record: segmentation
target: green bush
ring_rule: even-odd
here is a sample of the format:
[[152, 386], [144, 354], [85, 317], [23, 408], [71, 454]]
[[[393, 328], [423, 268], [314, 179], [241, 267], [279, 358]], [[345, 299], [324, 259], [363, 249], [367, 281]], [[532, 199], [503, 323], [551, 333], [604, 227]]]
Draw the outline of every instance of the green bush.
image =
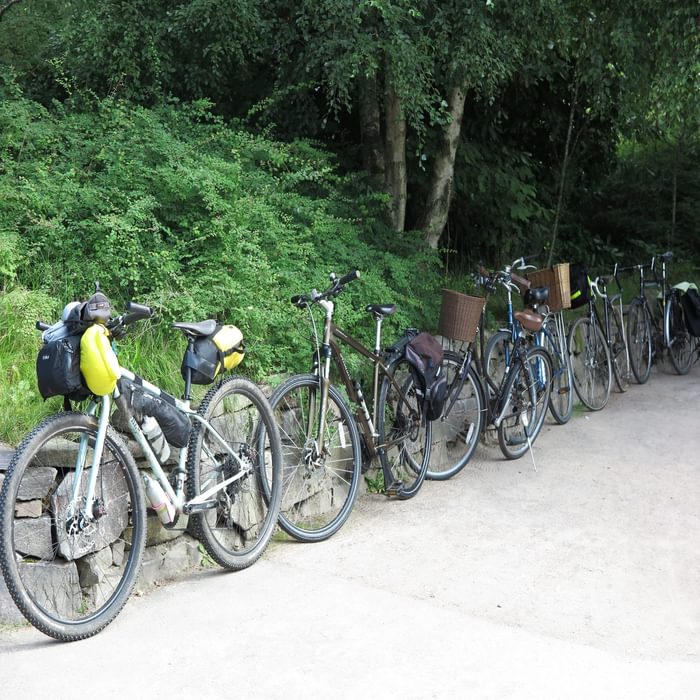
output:
[[[373, 323], [363, 309], [367, 303], [396, 303], [399, 311], [386, 326], [387, 341], [407, 326], [436, 327], [442, 282], [435, 253], [425, 247], [418, 233], [396, 234], [385, 225], [385, 200], [370, 192], [361, 178], [340, 175], [334, 155], [307, 141], [279, 143], [228, 125], [212, 115], [206, 102], [147, 109], [108, 99], [97, 103], [91, 111], [70, 112], [56, 106], [52, 111], [16, 95], [0, 102], [0, 224], [0, 281], [52, 301], [53, 321], [65, 302], [90, 296], [96, 280], [118, 310], [130, 298], [153, 306], [158, 317], [120, 345], [125, 365], [177, 393], [183, 338], [169, 326], [172, 321], [214, 319], [240, 326], [249, 349], [242, 370], [256, 379], [307, 368], [310, 353], [309, 327], [303, 314], [289, 303], [290, 296], [327, 286], [330, 271], [341, 275], [356, 267], [363, 274], [338, 300], [338, 323], [369, 343], [373, 338]], [[33, 314], [17, 322], [35, 337]], [[31, 371], [23, 379], [34, 382]], [[33, 363], [36, 347], [28, 355]]]

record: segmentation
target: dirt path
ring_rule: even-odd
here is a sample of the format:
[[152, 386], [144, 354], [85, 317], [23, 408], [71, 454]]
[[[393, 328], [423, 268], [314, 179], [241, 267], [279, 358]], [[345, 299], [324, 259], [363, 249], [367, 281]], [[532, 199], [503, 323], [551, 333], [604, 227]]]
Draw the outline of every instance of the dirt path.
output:
[[614, 396], [602, 413], [577, 412], [567, 427], [548, 423], [535, 446], [536, 472], [529, 456], [515, 462], [503, 461], [497, 448], [481, 449], [465, 471], [447, 483], [427, 483], [415, 499], [399, 504], [365, 493], [347, 525], [332, 540], [316, 545], [276, 543], [260, 563], [236, 575], [206, 573], [192, 576], [145, 597], [132, 599], [115, 623], [94, 639], [72, 645], [53, 644], [32, 630], [0, 630], [0, 670], [5, 698], [30, 697], [50, 685], [53, 698], [74, 696], [73, 668], [105, 697], [152, 693], [177, 698], [194, 691], [201, 698], [399, 697], [404, 698], [666, 698], [695, 700], [700, 684], [700, 442], [699, 419], [700, 367], [684, 378], [655, 369], [649, 383]]

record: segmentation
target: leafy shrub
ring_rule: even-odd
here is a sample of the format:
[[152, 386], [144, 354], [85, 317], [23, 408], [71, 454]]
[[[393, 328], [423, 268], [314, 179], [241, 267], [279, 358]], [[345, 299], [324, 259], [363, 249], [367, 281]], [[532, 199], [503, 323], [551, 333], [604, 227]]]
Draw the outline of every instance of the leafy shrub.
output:
[[[96, 280], [118, 309], [130, 298], [154, 306], [160, 321], [151, 325], [158, 362], [146, 362], [151, 380], [177, 386], [183, 340], [169, 327], [170, 321], [213, 318], [241, 326], [249, 349], [244, 369], [256, 378], [308, 367], [308, 325], [289, 301], [290, 296], [327, 285], [329, 272], [343, 274], [357, 267], [363, 275], [338, 301], [338, 320], [348, 331], [371, 343], [373, 324], [363, 309], [367, 303], [396, 303], [399, 311], [387, 326], [387, 340], [407, 325], [435, 328], [441, 283], [436, 256], [415, 233], [397, 234], [385, 226], [384, 200], [370, 193], [361, 178], [340, 175], [334, 155], [307, 141], [279, 143], [228, 125], [212, 115], [206, 102], [149, 109], [107, 99], [96, 103], [92, 111], [70, 112], [60, 107], [50, 110], [17, 95], [0, 103], [0, 230], [4, 233], [0, 274], [4, 283], [12, 282], [55, 301], [54, 314], [70, 299], [84, 299], [92, 293]], [[125, 340], [124, 357], [147, 359], [143, 349], [151, 343], [143, 337], [132, 346]], [[26, 318], [27, 328], [33, 328], [34, 319]], [[163, 346], [176, 349], [158, 353]]]

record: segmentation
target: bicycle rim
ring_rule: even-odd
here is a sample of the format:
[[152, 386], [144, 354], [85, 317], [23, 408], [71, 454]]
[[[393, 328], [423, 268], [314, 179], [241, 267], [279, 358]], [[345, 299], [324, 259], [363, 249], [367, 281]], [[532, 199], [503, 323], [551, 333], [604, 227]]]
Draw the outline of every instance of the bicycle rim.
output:
[[651, 322], [645, 308], [641, 302], [635, 300], [630, 307], [628, 313], [627, 334], [630, 365], [635, 380], [640, 384], [644, 384], [649, 378], [651, 372], [652, 352]]
[[542, 427], [548, 404], [552, 375], [552, 365], [548, 354], [543, 348], [535, 347], [528, 350], [526, 362], [520, 362], [514, 367], [504, 386], [503, 396], [507, 402], [507, 410], [498, 428], [499, 445], [504, 456], [508, 459], [516, 459], [522, 456], [534, 442]]
[[577, 320], [572, 327], [569, 338], [569, 347], [572, 360], [573, 383], [577, 394], [584, 405], [591, 410], [601, 410], [607, 404], [611, 390], [612, 378], [612, 370], [609, 352], [601, 330], [597, 325], [593, 325], [588, 317], [582, 317]]
[[549, 352], [552, 363], [552, 385], [548, 404], [550, 412], [557, 423], [563, 425], [570, 420], [573, 410], [573, 399], [572, 376], [566, 339], [556, 320], [553, 319], [547, 322], [544, 336], [544, 348]]
[[[97, 426], [97, 419], [76, 413], [64, 413], [50, 417], [31, 432], [18, 448], [6, 474], [0, 498], [2, 536], [0, 540], [0, 564], [9, 591], [18, 607], [31, 624], [46, 634], [62, 641], [73, 641], [94, 635], [112, 621], [123, 607], [137, 580], [145, 542], [145, 504], [138, 471], [126, 447], [111, 429], [107, 431], [95, 489], [92, 516], [85, 519], [80, 514], [91, 469]], [[81, 464], [81, 476], [76, 473], [76, 464]], [[85, 458], [80, 460], [81, 450], [85, 450]], [[78, 505], [77, 511], [71, 507], [71, 502]], [[75, 488], [76, 498], [70, 499]]]
[[629, 386], [631, 374], [630, 361], [628, 347], [622, 318], [617, 308], [611, 305], [609, 308], [611, 337], [610, 340], [610, 352], [613, 372], [616, 384], [620, 392], [625, 392]]
[[335, 387], [330, 386], [323, 439], [323, 449], [319, 455], [316, 448], [319, 444], [320, 380], [316, 375], [299, 375], [289, 379], [277, 388], [270, 399], [276, 423], [281, 433], [283, 455], [282, 476], [282, 502], [279, 519], [280, 526], [289, 535], [301, 541], [310, 542], [325, 540], [339, 530], [349, 517], [357, 496], [361, 473], [361, 445], [356, 423], [349, 408]]
[[[473, 366], [469, 367], [461, 385], [452, 387], [459, 379], [458, 374], [463, 362], [463, 356], [447, 351], [444, 356], [443, 366], [448, 382], [448, 399], [445, 405], [443, 415], [432, 423], [432, 442], [429, 466], [425, 477], [434, 480], [445, 480], [457, 474], [468, 463], [475, 451], [482, 433], [485, 409], [485, 399], [479, 378]], [[456, 397], [451, 394], [458, 389], [459, 393]]]
[[217, 430], [234, 456], [222, 446], [213, 434], [199, 423], [191, 438], [187, 461], [189, 494], [191, 498], [231, 478], [237, 478], [211, 496], [208, 510], [190, 515], [190, 527], [214, 561], [230, 570], [243, 569], [255, 562], [262, 555], [270, 540], [278, 519], [281, 493], [281, 445], [278, 431], [267, 399], [255, 384], [245, 378], [234, 376], [209, 390], [197, 411]]
[[[411, 498], [418, 492], [425, 478], [429, 463], [432, 434], [432, 425], [423, 414], [410, 364], [402, 358], [391, 365], [387, 373], [395, 379], [392, 383], [387, 376], [382, 381], [378, 402], [378, 427], [380, 447], [379, 454], [385, 476], [385, 490], [401, 499]], [[391, 475], [392, 483], [387, 483], [386, 474]]]
[[669, 356], [675, 371], [681, 375], [687, 374], [692, 366], [693, 356], [692, 345], [687, 328], [683, 309], [676, 295], [672, 294], [666, 302], [665, 313], [665, 331]]

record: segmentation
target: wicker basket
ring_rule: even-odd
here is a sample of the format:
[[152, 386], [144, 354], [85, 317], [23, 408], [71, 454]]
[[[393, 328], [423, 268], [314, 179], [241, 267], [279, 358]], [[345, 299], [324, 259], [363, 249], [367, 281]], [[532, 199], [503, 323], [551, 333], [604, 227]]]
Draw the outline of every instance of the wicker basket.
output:
[[478, 327], [480, 318], [485, 302], [485, 298], [470, 296], [451, 290], [443, 289], [438, 332], [442, 336], [457, 340], [469, 342], [474, 341]]
[[531, 281], [533, 287], [549, 287], [549, 292], [547, 303], [551, 311], [559, 311], [563, 309], [571, 308], [569, 266], [569, 262], [554, 265], [553, 267], [540, 270], [527, 274], [528, 279]]

